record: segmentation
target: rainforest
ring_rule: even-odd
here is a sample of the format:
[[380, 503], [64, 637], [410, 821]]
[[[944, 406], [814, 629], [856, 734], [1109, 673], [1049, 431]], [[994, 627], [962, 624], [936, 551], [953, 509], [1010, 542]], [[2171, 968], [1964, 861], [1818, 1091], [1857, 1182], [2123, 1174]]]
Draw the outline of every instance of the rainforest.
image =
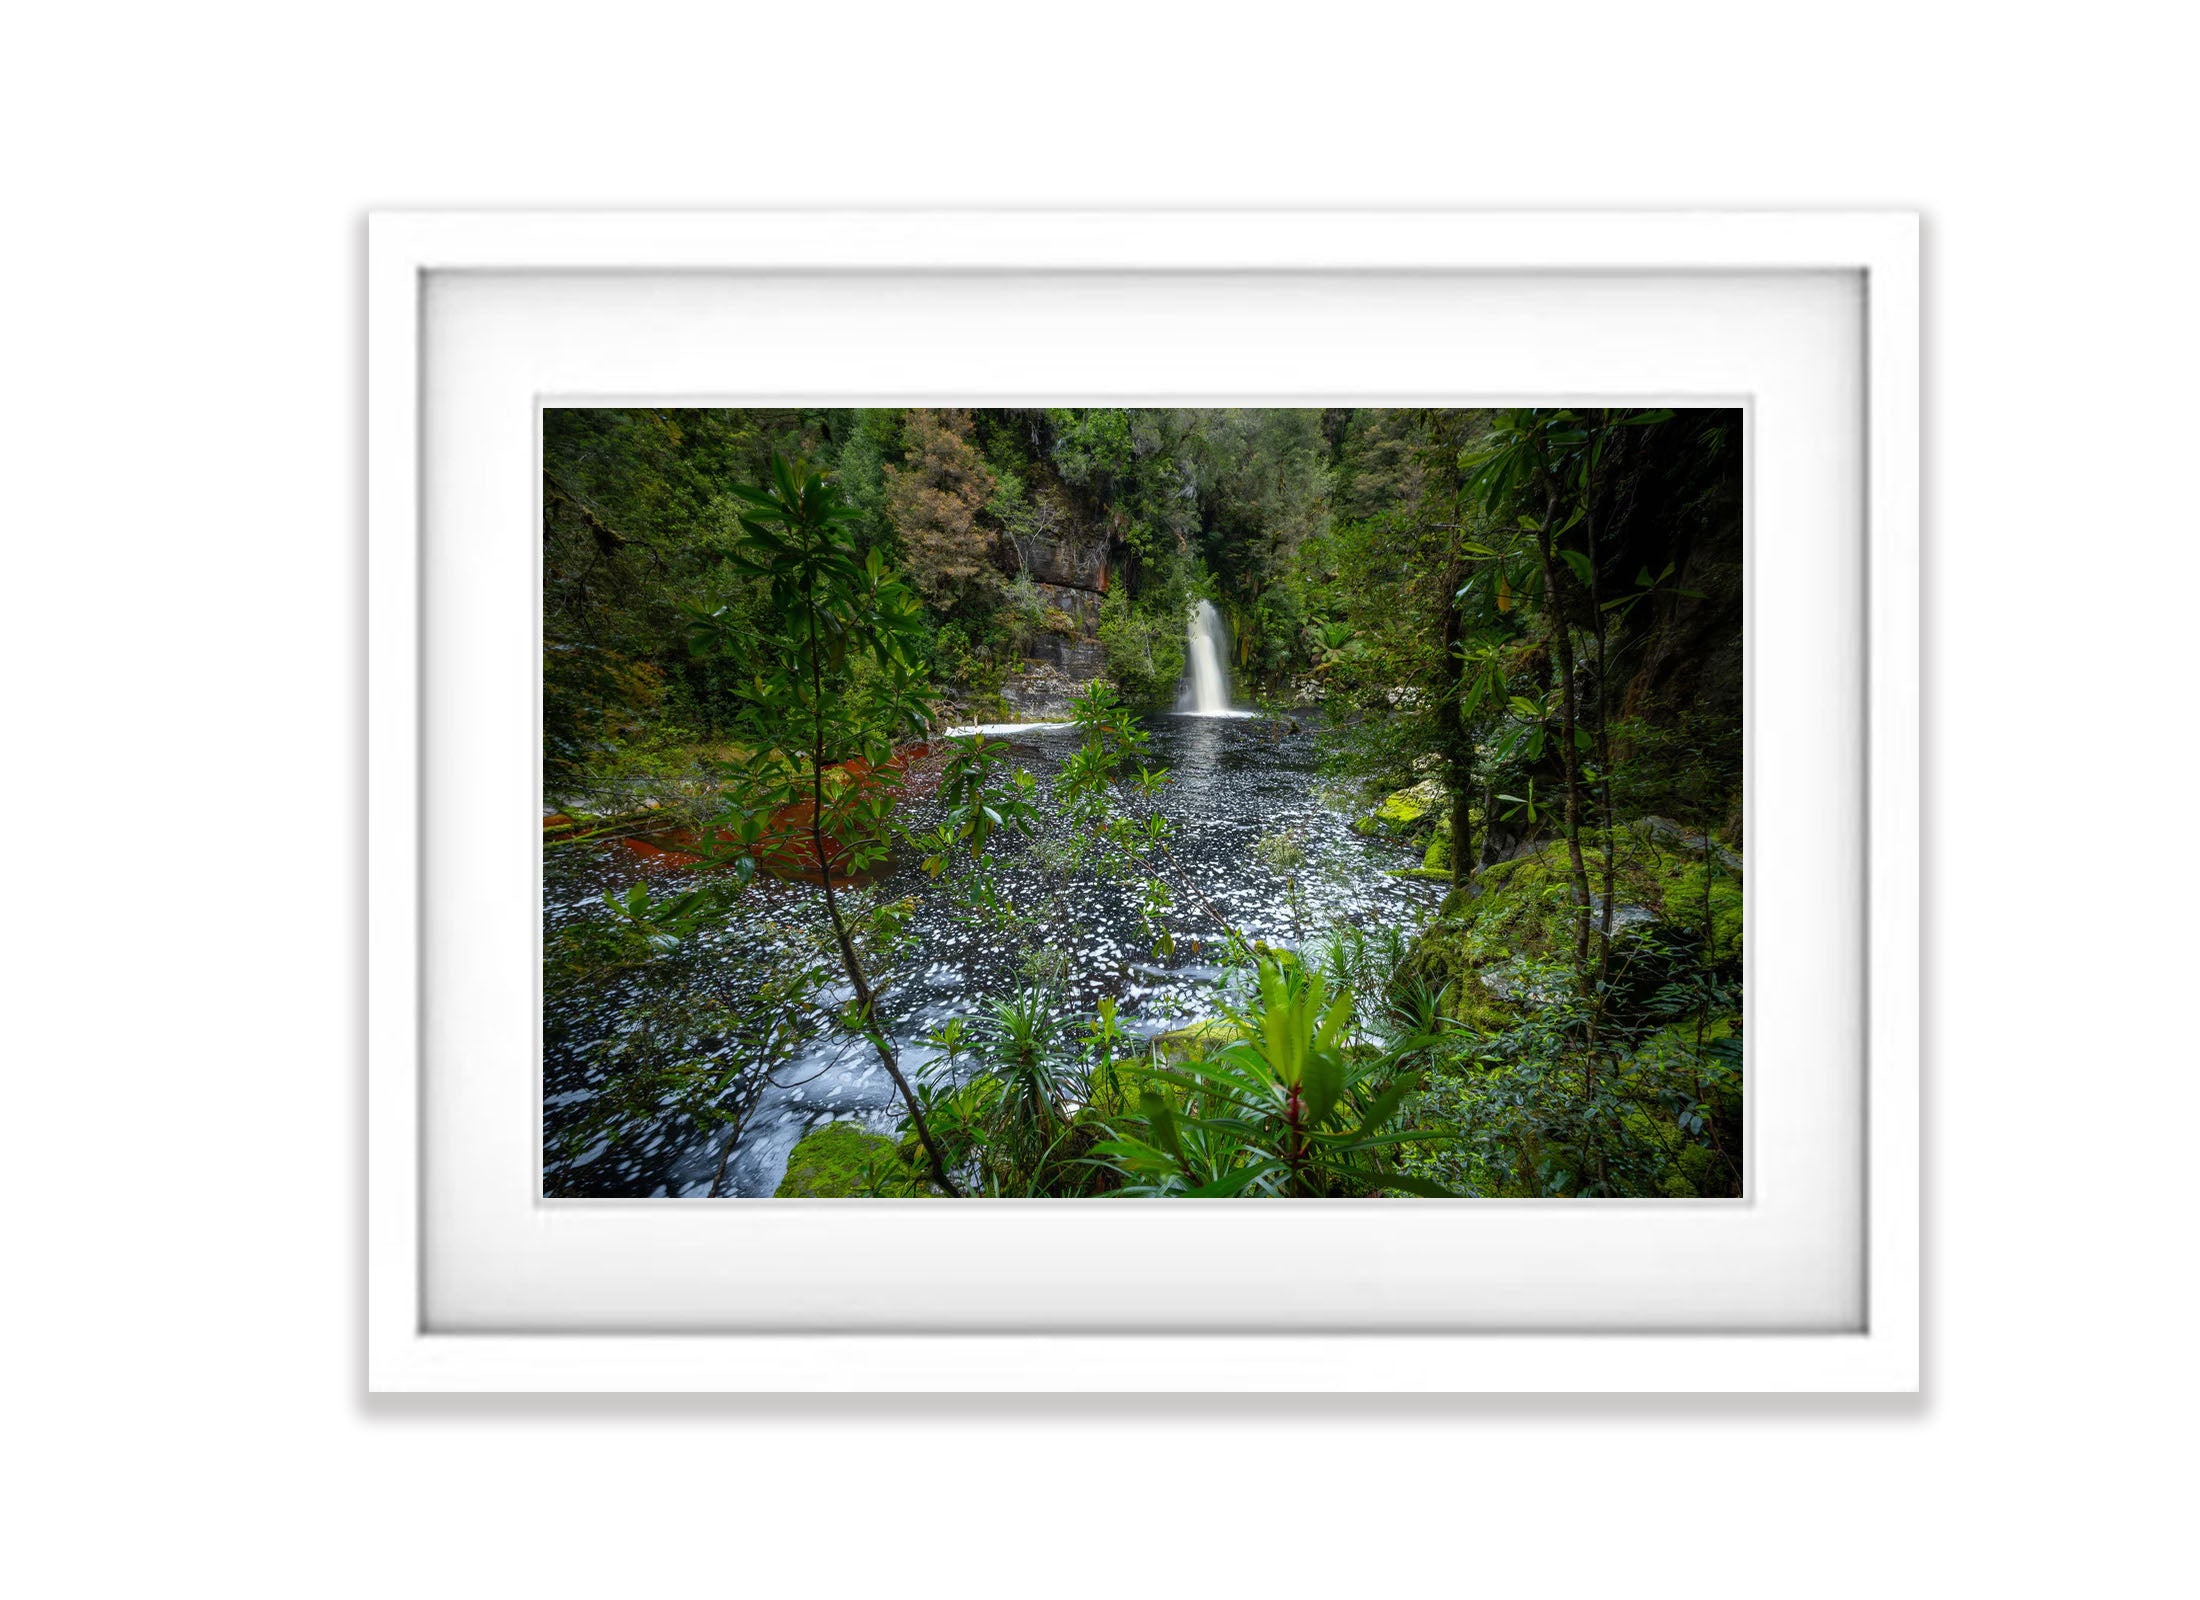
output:
[[1744, 1194], [1743, 414], [1720, 409], [1528, 408], [570, 409], [543, 411], [543, 1193], [549, 1197], [1230, 1199], [1722, 1198]]

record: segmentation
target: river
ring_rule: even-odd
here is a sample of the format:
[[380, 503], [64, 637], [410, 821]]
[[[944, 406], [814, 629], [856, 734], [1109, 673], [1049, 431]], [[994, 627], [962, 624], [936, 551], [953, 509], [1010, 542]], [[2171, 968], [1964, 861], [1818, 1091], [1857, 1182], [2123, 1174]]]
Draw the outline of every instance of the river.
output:
[[[1161, 807], [1173, 825], [1168, 857], [1155, 868], [1177, 891], [1177, 951], [1156, 959], [1142, 931], [1134, 891], [1090, 873], [1049, 873], [1022, 842], [1005, 845], [1001, 879], [1018, 906], [1054, 908], [1041, 937], [1069, 957], [1060, 1003], [1071, 1014], [1090, 1015], [1103, 995], [1116, 998], [1126, 1030], [1151, 1036], [1204, 1019], [1216, 1011], [1215, 927], [1188, 893], [1194, 889], [1249, 937], [1298, 944], [1334, 923], [1412, 933], [1432, 916], [1443, 886], [1391, 875], [1418, 860], [1394, 843], [1363, 838], [1318, 793], [1313, 733], [1287, 717], [1172, 713], [1148, 717], [1149, 764], [1172, 769]], [[700, 1132], [677, 1118], [570, 1155], [546, 1157], [545, 1193], [556, 1196], [706, 1196], [768, 1196], [779, 1185], [793, 1144], [822, 1120], [839, 1117], [891, 1132], [902, 1110], [893, 1085], [870, 1048], [843, 1035], [818, 1039], [777, 1071], [728, 1159], [723, 1134]], [[881, 1002], [908, 1073], [945, 1070], [916, 1039], [942, 1022], [1029, 982], [1009, 941], [954, 920], [944, 895], [909, 861], [896, 865], [872, 891], [889, 899], [914, 898], [918, 954]], [[574, 917], [604, 913], [600, 895], [646, 877], [659, 895], [692, 881], [694, 873], [611, 846], [552, 849], [545, 860], [545, 917], [551, 929]], [[599, 1081], [588, 1046], [617, 1025], [613, 991], [598, 997], [597, 1009], [558, 1017], [544, 1060], [545, 1146], [591, 1099]], [[823, 915], [814, 887], [759, 879], [708, 958], [738, 964], [770, 959], [772, 925]], [[1045, 782], [1076, 742], [1074, 728], [1055, 727], [1011, 732], [1017, 761]], [[1263, 837], [1292, 834], [1305, 860], [1289, 871], [1269, 865], [1254, 848]]]

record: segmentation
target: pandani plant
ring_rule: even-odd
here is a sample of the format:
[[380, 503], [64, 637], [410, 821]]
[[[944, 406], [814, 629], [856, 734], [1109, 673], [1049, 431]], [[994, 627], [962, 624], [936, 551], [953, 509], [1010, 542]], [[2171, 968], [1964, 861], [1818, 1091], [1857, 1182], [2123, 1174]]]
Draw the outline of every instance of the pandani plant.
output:
[[1332, 993], [1320, 972], [1306, 970], [1289, 954], [1257, 951], [1253, 1002], [1228, 1016], [1244, 1037], [1211, 1056], [1153, 1069], [1139, 1089], [1137, 1112], [1124, 1115], [1092, 1154], [1124, 1174], [1123, 1194], [1207, 1198], [1260, 1195], [1315, 1197], [1396, 1193], [1448, 1198], [1450, 1191], [1389, 1164], [1397, 1148], [1427, 1136], [1399, 1125], [1420, 1075], [1399, 1065], [1402, 1051], [1354, 1041], [1354, 998], [1348, 989]]

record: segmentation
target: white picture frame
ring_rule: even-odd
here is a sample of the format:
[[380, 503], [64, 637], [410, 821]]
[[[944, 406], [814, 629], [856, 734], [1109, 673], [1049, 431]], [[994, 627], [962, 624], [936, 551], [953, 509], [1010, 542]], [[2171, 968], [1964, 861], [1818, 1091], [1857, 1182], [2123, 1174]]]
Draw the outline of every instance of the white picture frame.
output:
[[[377, 214], [369, 227], [369, 928], [368, 1383], [380, 1390], [1426, 1390], [1515, 1391], [1910, 1390], [1919, 1382], [1918, 1113], [1917, 227], [1910, 214], [1083, 213]], [[1595, 284], [1835, 280], [1854, 286], [1858, 389], [1855, 507], [1861, 514], [1857, 703], [1862, 721], [1859, 790], [1837, 852], [1859, 864], [1858, 1147], [1853, 1318], [1840, 1327], [1674, 1310], [1631, 1321], [1594, 1296], [1545, 1327], [1497, 1318], [1472, 1328], [1409, 1315], [1379, 1332], [1284, 1316], [1078, 1326], [1057, 1317], [976, 1327], [937, 1315], [895, 1323], [822, 1295], [804, 1321], [744, 1326], [655, 1312], [629, 1317], [615, 1291], [579, 1290], [565, 1322], [547, 1301], [528, 1317], [430, 1315], [452, 1269], [485, 1277], [525, 1254], [540, 1204], [506, 1186], [498, 1205], [524, 1231], [467, 1251], [433, 1250], [466, 1206], [429, 1198], [426, 988], [438, 946], [422, 937], [426, 895], [449, 865], [433, 853], [425, 785], [438, 746], [424, 708], [424, 615], [444, 600], [425, 550], [436, 487], [424, 472], [434, 285], [561, 277], [648, 298], [651, 283], [667, 286], [647, 326], [677, 341], [686, 303], [672, 287], [707, 281], [1105, 285], [1427, 282]], [[823, 1277], [838, 1251], [907, 1226], [875, 1203], [830, 1202], [781, 1224], [779, 1271]], [[631, 1202], [603, 1231], [624, 1262], [679, 1279], [710, 1243], [677, 1244], [666, 1208]], [[785, 366], [769, 378], [681, 380], [658, 393], [729, 402], [790, 393]], [[850, 398], [909, 393], [925, 379], [842, 361], [820, 386]], [[1336, 368], [1312, 385], [1237, 377], [1216, 394], [1290, 404], [1340, 394]], [[1658, 1226], [1716, 1238], [1722, 1203], [1648, 1202], [1669, 1208]], [[1629, 398], [1674, 388], [1652, 382], [1664, 334], [1633, 350]], [[1047, 383], [1045, 351], [989, 385], [987, 397]], [[1541, 1226], [1527, 1207], [1624, 1202], [1514, 1202], [1479, 1225], [1500, 1231]], [[560, 339], [586, 315], [553, 305], [534, 326]], [[1073, 327], [1078, 296], [1059, 293], [1051, 327]], [[1412, 1228], [1415, 1202], [1363, 1207]], [[1751, 929], [1760, 928], [1761, 874], [1752, 874]], [[1579, 1232], [1631, 1226], [1609, 1210]], [[1172, 396], [1197, 379], [1190, 366], [1173, 374]]]

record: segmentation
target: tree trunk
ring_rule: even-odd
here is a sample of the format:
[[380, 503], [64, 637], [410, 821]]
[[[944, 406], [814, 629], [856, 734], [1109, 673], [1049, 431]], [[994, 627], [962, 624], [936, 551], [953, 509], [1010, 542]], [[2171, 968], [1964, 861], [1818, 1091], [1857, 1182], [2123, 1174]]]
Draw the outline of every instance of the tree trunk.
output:
[[1441, 680], [1445, 685], [1436, 709], [1445, 766], [1445, 779], [1451, 802], [1451, 882], [1455, 889], [1468, 883], [1474, 861], [1471, 818], [1474, 744], [1460, 709], [1460, 648], [1464, 638], [1464, 624], [1458, 595], [1465, 577], [1456, 556], [1446, 569], [1439, 634], [1444, 663]]
[[950, 1196], [960, 1198], [919, 1104], [877, 1019], [874, 996], [837, 905], [823, 825], [824, 724], [820, 658], [814, 609], [809, 617], [813, 690], [813, 791], [812, 836], [828, 915], [846, 971], [856, 995], [856, 1015], [903, 1100], [929, 1158], [935, 1181]]
[[1590, 889], [1580, 841], [1581, 817], [1581, 779], [1576, 747], [1578, 716], [1578, 684], [1570, 628], [1563, 613], [1559, 569], [1552, 526], [1558, 507], [1558, 486], [1547, 478], [1545, 485], [1545, 515], [1537, 536], [1545, 587], [1545, 607], [1559, 664], [1562, 707], [1561, 751], [1565, 790], [1564, 822], [1576, 923], [1575, 964], [1577, 982], [1587, 989], [1590, 922]]
[[1592, 1043], [1602, 1014], [1605, 983], [1608, 977], [1616, 903], [1616, 834], [1611, 792], [1612, 760], [1608, 711], [1610, 695], [1609, 644], [1606, 617], [1602, 604], [1600, 560], [1595, 515], [1596, 478], [1592, 472], [1584, 486], [1584, 528], [1590, 572], [1589, 599], [1592, 613], [1596, 654], [1596, 746], [1603, 863], [1603, 891], [1596, 965], [1598, 1000], [1592, 1016]]

